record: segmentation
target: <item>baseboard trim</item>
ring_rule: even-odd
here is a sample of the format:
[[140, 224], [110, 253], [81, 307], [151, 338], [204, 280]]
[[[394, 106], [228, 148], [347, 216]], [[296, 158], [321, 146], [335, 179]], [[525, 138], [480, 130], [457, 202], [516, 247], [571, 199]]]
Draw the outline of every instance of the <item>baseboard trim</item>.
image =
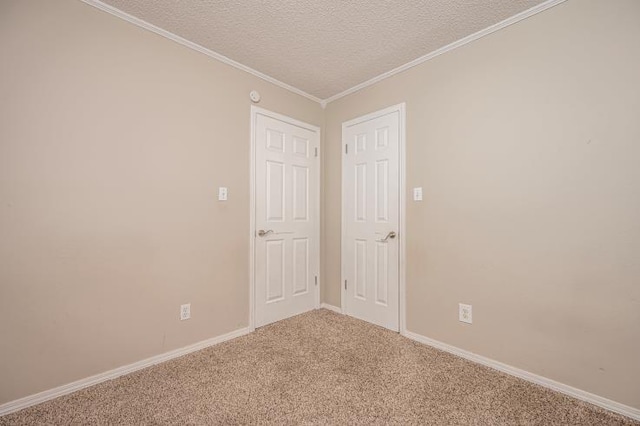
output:
[[[165, 362], [250, 333], [250, 328], [243, 328], [232, 332], [177, 349], [89, 377], [45, 391], [0, 405], [0, 417], [77, 391], [151, 366]], [[547, 378], [453, 346], [407, 330], [403, 335], [410, 339], [505, 373], [559, 392], [636, 420], [640, 420], [640, 410]], [[320, 307], [339, 313], [343, 313], [340, 308], [323, 302]]]
[[58, 387], [25, 397], [0, 405], [0, 417], [50, 400], [100, 383], [109, 380], [158, 364], [183, 356], [188, 354], [250, 333], [249, 328], [242, 328], [223, 335], [212, 338], [158, 355], [127, 365], [63, 385]]
[[421, 335], [410, 331], [405, 331], [404, 336], [410, 339], [474, 362], [539, 385], [559, 392], [575, 398], [636, 420], [640, 420], [640, 409], [634, 408], [582, 390], [527, 371], [500, 362], [456, 347]]
[[338, 313], [342, 314], [342, 309], [333, 305], [326, 303], [321, 303], [320, 308], [325, 309]]

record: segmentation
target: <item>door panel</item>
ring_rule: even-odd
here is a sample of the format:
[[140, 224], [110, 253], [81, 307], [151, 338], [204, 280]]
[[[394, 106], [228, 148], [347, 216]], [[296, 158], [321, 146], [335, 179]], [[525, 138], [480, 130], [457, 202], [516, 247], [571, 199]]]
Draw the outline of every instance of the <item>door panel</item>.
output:
[[366, 221], [366, 210], [367, 198], [368, 198], [366, 181], [367, 171], [367, 163], [362, 163], [355, 166], [355, 215], [355, 220], [361, 222]]
[[375, 275], [376, 303], [386, 306], [388, 301], [389, 267], [389, 259], [388, 246], [386, 243], [376, 242], [375, 249], [376, 252]]
[[294, 264], [293, 287], [294, 285], [294, 296], [302, 295], [308, 292], [309, 288], [309, 240], [306, 238], [298, 238], [293, 240]]
[[367, 252], [367, 241], [363, 239], [355, 239], [355, 262], [354, 267], [355, 297], [366, 302], [367, 299]]
[[381, 160], [376, 162], [375, 175], [375, 216], [377, 222], [388, 222], [388, 187], [389, 183], [388, 168], [388, 160]]
[[278, 221], [280, 222], [284, 221], [285, 199], [285, 178], [284, 180], [285, 167], [283, 163], [271, 161], [266, 161], [266, 190], [265, 199], [267, 206], [267, 221], [270, 222]]
[[[319, 300], [316, 282], [319, 266], [319, 217], [318, 213], [319, 177], [318, 159], [315, 155], [319, 140], [319, 130], [303, 123], [256, 108], [254, 114], [255, 172], [255, 205], [254, 302], [255, 325], [259, 327], [318, 307]], [[258, 235], [260, 230], [264, 231], [264, 235]]]
[[285, 280], [284, 271], [285, 267], [284, 240], [279, 239], [279, 240], [266, 241], [266, 266], [267, 294], [266, 301], [269, 303], [282, 300], [284, 297], [284, 292]]
[[293, 220], [300, 221], [308, 221], [309, 190], [309, 170], [307, 167], [293, 166]]
[[[343, 164], [343, 277], [345, 284], [343, 295], [343, 310], [348, 314], [396, 331], [399, 329], [399, 239], [400, 183], [399, 170], [400, 112], [397, 110], [365, 117], [343, 124], [343, 142], [346, 146]], [[393, 231], [396, 237], [390, 236], [385, 239]]]

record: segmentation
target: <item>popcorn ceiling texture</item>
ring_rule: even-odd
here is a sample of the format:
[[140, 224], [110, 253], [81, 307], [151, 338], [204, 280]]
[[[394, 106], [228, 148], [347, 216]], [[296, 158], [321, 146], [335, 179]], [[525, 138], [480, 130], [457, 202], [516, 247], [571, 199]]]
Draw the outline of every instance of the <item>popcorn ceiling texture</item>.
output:
[[356, 319], [320, 309], [258, 329], [254, 333], [0, 418], [0, 425], [139, 424], [185, 425], [244, 424], [271, 424], [382, 425], [399, 424], [434, 425], [640, 425], [630, 419], [410, 340], [392, 332]]
[[318, 0], [241, 1], [229, 0], [103, 0], [103, 2], [315, 96], [325, 99], [537, 5], [543, 0], [432, 0], [428, 1], [408, 0], [356, 0], [352, 1]]

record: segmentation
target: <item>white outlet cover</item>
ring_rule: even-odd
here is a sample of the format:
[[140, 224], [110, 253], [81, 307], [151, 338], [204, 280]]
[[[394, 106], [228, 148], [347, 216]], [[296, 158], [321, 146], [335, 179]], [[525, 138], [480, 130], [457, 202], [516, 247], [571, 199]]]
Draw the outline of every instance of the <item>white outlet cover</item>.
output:
[[472, 305], [465, 304], [461, 303], [459, 303], [459, 321], [470, 324], [472, 324]]
[[180, 310], [180, 320], [185, 320], [190, 319], [190, 302], [189, 304], [185, 304], [181, 305]]

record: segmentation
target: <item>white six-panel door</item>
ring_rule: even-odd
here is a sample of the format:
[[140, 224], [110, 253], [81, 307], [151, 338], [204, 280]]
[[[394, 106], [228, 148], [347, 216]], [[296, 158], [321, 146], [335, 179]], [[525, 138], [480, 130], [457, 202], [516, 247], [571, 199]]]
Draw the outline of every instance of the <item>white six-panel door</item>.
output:
[[401, 110], [396, 107], [343, 123], [343, 222], [342, 239], [343, 311], [347, 314], [395, 331], [399, 331], [399, 240], [404, 237], [399, 233], [400, 194], [399, 153]]
[[318, 288], [319, 256], [319, 160], [317, 156], [319, 144], [319, 128], [255, 107], [252, 111], [255, 157], [254, 187], [255, 191], [254, 275], [254, 299], [255, 327], [261, 326], [317, 308], [319, 303]]

